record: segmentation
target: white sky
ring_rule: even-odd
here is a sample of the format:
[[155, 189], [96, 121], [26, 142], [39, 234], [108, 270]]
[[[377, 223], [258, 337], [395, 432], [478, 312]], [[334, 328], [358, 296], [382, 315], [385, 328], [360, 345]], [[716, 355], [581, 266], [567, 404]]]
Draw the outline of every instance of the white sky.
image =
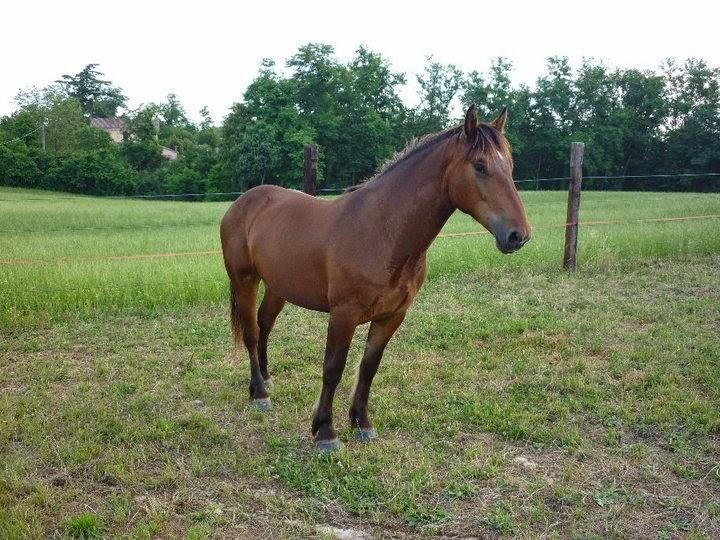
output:
[[[64, 0], [58, 1], [5, 0], [0, 11], [0, 116], [12, 112], [17, 90], [46, 85], [66, 73], [76, 74], [88, 63], [98, 63], [108, 79], [123, 89], [132, 107], [144, 102], [163, 100], [170, 91], [176, 93], [192, 118], [203, 105], [208, 105], [216, 121], [221, 121], [232, 103], [240, 100], [246, 87], [256, 74], [261, 58], [272, 57], [280, 66], [300, 45], [312, 41], [332, 44], [342, 62], [350, 59], [360, 43], [387, 56], [395, 70], [405, 72], [410, 83], [422, 69], [429, 54], [446, 63], [453, 63], [464, 70], [486, 70], [492, 58], [502, 54], [515, 62], [514, 82], [532, 83], [543, 70], [547, 55], [568, 55], [576, 66], [583, 55], [601, 58], [610, 66], [656, 68], [664, 57], [702, 57], [715, 66], [720, 65], [720, 6], [714, 1], [685, 0], [681, 2], [617, 0], [520, 2], [516, 0], [474, 1], [394, 2], [390, 0], [262, 2], [125, 0], [121, 2]], [[414, 103], [414, 84], [402, 93], [409, 105]]]

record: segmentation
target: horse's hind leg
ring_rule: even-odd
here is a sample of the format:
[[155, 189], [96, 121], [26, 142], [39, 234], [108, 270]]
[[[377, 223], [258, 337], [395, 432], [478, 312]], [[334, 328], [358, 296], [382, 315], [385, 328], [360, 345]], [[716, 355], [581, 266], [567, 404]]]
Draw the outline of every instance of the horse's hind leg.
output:
[[259, 326], [259, 331], [258, 354], [260, 371], [265, 383], [266, 387], [271, 385], [272, 383], [268, 369], [267, 348], [268, 344], [268, 338], [277, 317], [285, 305], [285, 299], [275, 294], [266, 287], [264, 296], [258, 311], [257, 318]]
[[231, 315], [233, 331], [235, 338], [236, 346], [238, 346], [241, 338], [248, 352], [250, 363], [250, 384], [249, 389], [251, 397], [254, 401], [257, 408], [263, 410], [268, 410], [271, 406], [259, 364], [258, 353], [259, 329], [255, 313], [256, 300], [259, 282], [259, 276], [253, 272], [243, 274], [236, 274], [231, 277], [232, 288], [231, 293]]

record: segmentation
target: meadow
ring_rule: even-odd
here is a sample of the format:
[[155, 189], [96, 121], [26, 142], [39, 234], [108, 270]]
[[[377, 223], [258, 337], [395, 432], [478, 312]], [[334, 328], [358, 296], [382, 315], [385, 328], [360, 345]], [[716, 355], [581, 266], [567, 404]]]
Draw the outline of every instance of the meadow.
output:
[[[341, 528], [376, 537], [718, 538], [720, 531], [720, 227], [719, 194], [583, 192], [580, 220], [599, 223], [580, 226], [578, 273], [561, 271], [566, 192], [522, 192], [533, 230], [533, 240], [518, 253], [503, 257], [488, 234], [452, 236], [481, 230], [468, 216], [455, 214], [430, 250], [428, 282], [388, 350], [373, 388], [371, 414], [381, 437], [367, 446], [351, 441], [345, 412], [366, 329], [359, 328], [335, 405], [336, 422], [347, 448], [330, 456], [316, 456], [308, 430], [310, 412], [319, 390], [326, 315], [289, 307], [281, 314], [269, 348], [275, 410], [265, 415], [250, 409], [247, 397], [248, 364], [232, 352], [227, 321], [227, 285], [219, 250], [218, 222], [229, 203], [102, 199], [0, 187], [0, 537], [188, 537], [333, 537]], [[687, 221], [637, 221], [686, 216], [707, 216]]]

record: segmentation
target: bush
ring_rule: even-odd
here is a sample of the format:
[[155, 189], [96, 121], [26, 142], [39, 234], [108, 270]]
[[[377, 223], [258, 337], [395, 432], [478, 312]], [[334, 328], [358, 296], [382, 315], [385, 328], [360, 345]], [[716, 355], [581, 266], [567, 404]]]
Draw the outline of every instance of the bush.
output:
[[69, 154], [56, 156], [48, 171], [46, 188], [52, 189], [98, 195], [119, 195], [133, 193], [137, 182], [136, 173], [124, 163], [115, 150], [105, 149], [76, 152]]
[[161, 153], [162, 146], [156, 141], [152, 140], [141, 141], [127, 140], [120, 145], [120, 153], [125, 160], [137, 171], [155, 170], [162, 165], [164, 159]]
[[42, 172], [38, 164], [36, 152], [30, 149], [22, 143], [12, 143], [8, 146], [0, 144], [0, 184], [4, 185], [24, 187], [36, 187], [42, 178]]
[[198, 171], [191, 169], [185, 165], [185, 163], [179, 160], [173, 163], [165, 170], [163, 186], [166, 193], [205, 193], [207, 190], [207, 177], [201, 175]]

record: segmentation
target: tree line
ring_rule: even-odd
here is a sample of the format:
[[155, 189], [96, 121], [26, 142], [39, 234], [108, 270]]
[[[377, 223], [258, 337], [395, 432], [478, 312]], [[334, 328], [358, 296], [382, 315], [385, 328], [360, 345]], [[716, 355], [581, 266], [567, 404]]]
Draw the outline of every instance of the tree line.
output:
[[[481, 117], [491, 119], [506, 105], [510, 111], [507, 133], [513, 149], [516, 179], [566, 177], [570, 141], [586, 142], [585, 175], [626, 176], [720, 171], [720, 69], [698, 59], [664, 61], [657, 70], [611, 69], [598, 60], [586, 59], [574, 70], [567, 57], [549, 57], [545, 71], [532, 86], [512, 84], [512, 61], [497, 57], [487, 72], [467, 72], [429, 57], [423, 72], [415, 75], [419, 105], [411, 108], [399, 97], [408, 76], [393, 70], [386, 58], [362, 45], [345, 64], [337, 59], [331, 45], [312, 43], [302, 46], [279, 68], [272, 60], [263, 60], [255, 78], [218, 127], [214, 125], [206, 107], [200, 112], [201, 120], [193, 123], [174, 93], [161, 103], [149, 103], [129, 111], [123, 91], [105, 79], [94, 63], [45, 87], [18, 94], [16, 112], [0, 119], [0, 180], [2, 184], [100, 194], [239, 192], [266, 182], [299, 189], [302, 182], [303, 145], [315, 143], [319, 147], [318, 175], [321, 186], [346, 187], [372, 175], [381, 163], [414, 138], [458, 123], [462, 108], [474, 102]], [[662, 189], [718, 191], [720, 179], [702, 176], [682, 178], [624, 178], [585, 182], [590, 187], [609, 189]], [[115, 145], [104, 131], [89, 127], [89, 117], [124, 117], [126, 133], [123, 141]], [[161, 155], [162, 146], [178, 150], [179, 159], [167, 162]], [[526, 188], [562, 186], [558, 184], [522, 184]], [[45, 150], [39, 128], [45, 122]]]

